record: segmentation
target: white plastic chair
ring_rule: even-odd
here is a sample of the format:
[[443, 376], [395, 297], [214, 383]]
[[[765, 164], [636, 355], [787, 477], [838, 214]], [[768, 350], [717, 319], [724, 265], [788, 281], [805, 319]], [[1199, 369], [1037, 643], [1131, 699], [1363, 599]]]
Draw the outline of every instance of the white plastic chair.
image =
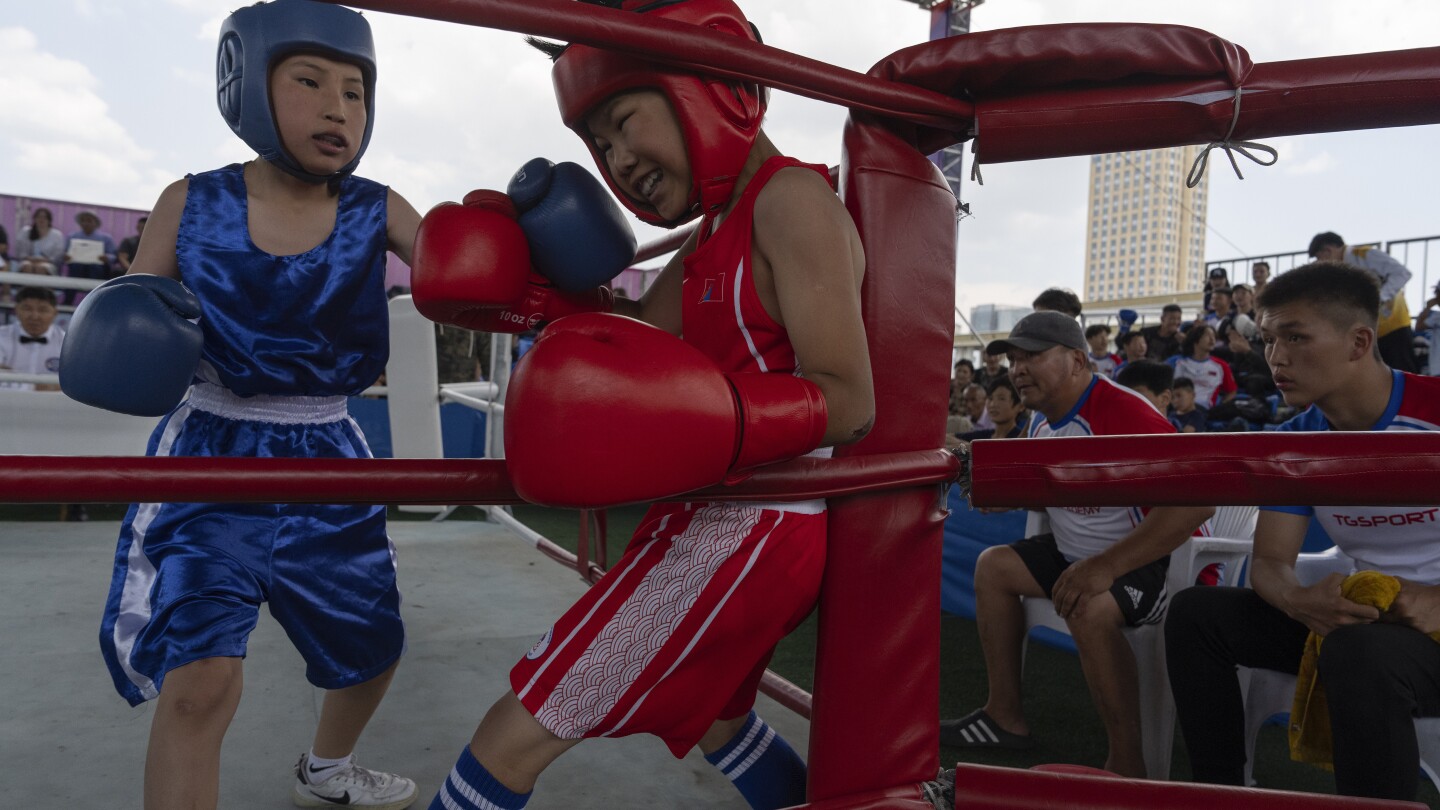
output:
[[[1246, 785], [1254, 786], [1253, 769], [1255, 749], [1259, 730], [1270, 717], [1279, 713], [1288, 713], [1292, 708], [1297, 679], [1295, 675], [1266, 669], [1240, 667], [1241, 683], [1245, 686], [1244, 719], [1246, 754], [1244, 777]], [[1297, 558], [1296, 573], [1301, 584], [1311, 584], [1332, 573], [1348, 574], [1355, 570], [1354, 561], [1337, 548], [1333, 547], [1322, 552], [1302, 554]], [[1415, 718], [1415, 723], [1421, 768], [1433, 784], [1440, 788], [1440, 729], [1440, 717]]]
[[[1176, 712], [1167, 677], [1163, 626], [1161, 622], [1123, 630], [1133, 650], [1137, 664], [1142, 741], [1147, 776], [1152, 779], [1168, 780], [1172, 758]], [[1172, 553], [1166, 584], [1166, 597], [1193, 585], [1199, 572], [1212, 563], [1222, 563], [1224, 567], [1220, 585], [1237, 585], [1245, 559], [1253, 547], [1253, 534], [1258, 510], [1255, 506], [1219, 507], [1210, 522], [1212, 536], [1193, 537]], [[1023, 602], [1027, 631], [1036, 627], [1045, 627], [1069, 635], [1065, 621], [1057, 615], [1050, 599], [1024, 598]]]

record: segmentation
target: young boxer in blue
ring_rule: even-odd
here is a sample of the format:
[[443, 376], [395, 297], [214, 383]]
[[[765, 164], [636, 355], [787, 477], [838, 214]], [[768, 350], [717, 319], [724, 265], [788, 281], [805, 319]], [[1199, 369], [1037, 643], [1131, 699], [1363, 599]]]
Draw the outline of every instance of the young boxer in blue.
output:
[[[129, 274], [97, 288], [76, 315], [65, 388], [72, 397], [114, 410], [165, 415], [149, 441], [150, 456], [368, 457], [364, 436], [346, 411], [346, 399], [374, 383], [389, 357], [384, 273], [387, 249], [409, 261], [419, 217], [410, 205], [387, 187], [352, 175], [372, 133], [376, 68], [369, 24], [355, 11], [308, 0], [276, 0], [239, 9], [221, 27], [218, 98], [222, 115], [260, 159], [177, 180], [160, 195]], [[417, 786], [409, 779], [358, 767], [353, 748], [388, 686], [405, 644], [394, 558], [382, 505], [133, 504], [123, 523], [101, 635], [102, 649], [118, 690], [132, 705], [157, 698], [145, 769], [145, 808], [216, 807], [221, 743], [241, 697], [242, 658], [264, 601], [307, 663], [307, 679], [327, 692], [313, 746], [297, 763], [293, 801], [302, 807], [349, 806], [398, 810], [412, 803]]]

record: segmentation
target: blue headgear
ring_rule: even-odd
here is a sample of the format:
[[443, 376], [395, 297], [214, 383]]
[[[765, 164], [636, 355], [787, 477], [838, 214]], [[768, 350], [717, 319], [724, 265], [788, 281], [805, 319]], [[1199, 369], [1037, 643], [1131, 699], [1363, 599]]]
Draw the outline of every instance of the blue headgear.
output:
[[217, 91], [220, 112], [233, 131], [263, 158], [302, 180], [319, 183], [335, 178], [306, 172], [284, 149], [274, 118], [269, 95], [269, 69], [277, 60], [297, 52], [314, 52], [359, 65], [363, 77], [367, 118], [363, 137], [354, 158], [337, 173], [336, 177], [352, 173], [369, 143], [374, 121], [374, 95], [376, 68], [373, 39], [368, 23], [359, 13], [336, 5], [308, 0], [275, 0], [238, 9], [225, 20], [221, 29], [217, 60]]

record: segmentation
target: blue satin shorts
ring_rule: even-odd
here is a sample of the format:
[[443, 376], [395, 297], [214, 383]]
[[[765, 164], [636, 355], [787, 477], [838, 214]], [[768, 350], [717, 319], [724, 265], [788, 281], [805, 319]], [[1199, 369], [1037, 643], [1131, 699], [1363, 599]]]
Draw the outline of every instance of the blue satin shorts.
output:
[[[122, 525], [99, 641], [118, 692], [134, 706], [158, 695], [167, 671], [209, 657], [242, 657], [264, 601], [306, 661], [308, 681], [329, 690], [362, 683], [386, 671], [404, 651], [405, 633], [400, 617], [394, 548], [386, 533], [383, 505], [198, 504], [143, 503], [131, 505]], [[346, 412], [345, 397], [238, 397], [218, 386], [198, 384], [186, 400], [162, 420], [150, 438], [147, 456], [326, 458], [370, 457], [362, 432]]]

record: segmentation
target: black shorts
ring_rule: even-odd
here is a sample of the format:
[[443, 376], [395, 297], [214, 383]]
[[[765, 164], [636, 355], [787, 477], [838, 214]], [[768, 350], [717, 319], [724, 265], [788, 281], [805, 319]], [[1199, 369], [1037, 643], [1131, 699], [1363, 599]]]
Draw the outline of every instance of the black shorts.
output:
[[[1169, 599], [1165, 586], [1169, 563], [1169, 555], [1118, 577], [1111, 586], [1110, 592], [1117, 602], [1127, 626], [1131, 627], [1161, 622]], [[1053, 533], [1046, 533], [1012, 543], [1009, 547], [1017, 553], [1034, 579], [1049, 598], [1053, 592], [1053, 588], [1061, 573], [1072, 564], [1059, 551]]]

